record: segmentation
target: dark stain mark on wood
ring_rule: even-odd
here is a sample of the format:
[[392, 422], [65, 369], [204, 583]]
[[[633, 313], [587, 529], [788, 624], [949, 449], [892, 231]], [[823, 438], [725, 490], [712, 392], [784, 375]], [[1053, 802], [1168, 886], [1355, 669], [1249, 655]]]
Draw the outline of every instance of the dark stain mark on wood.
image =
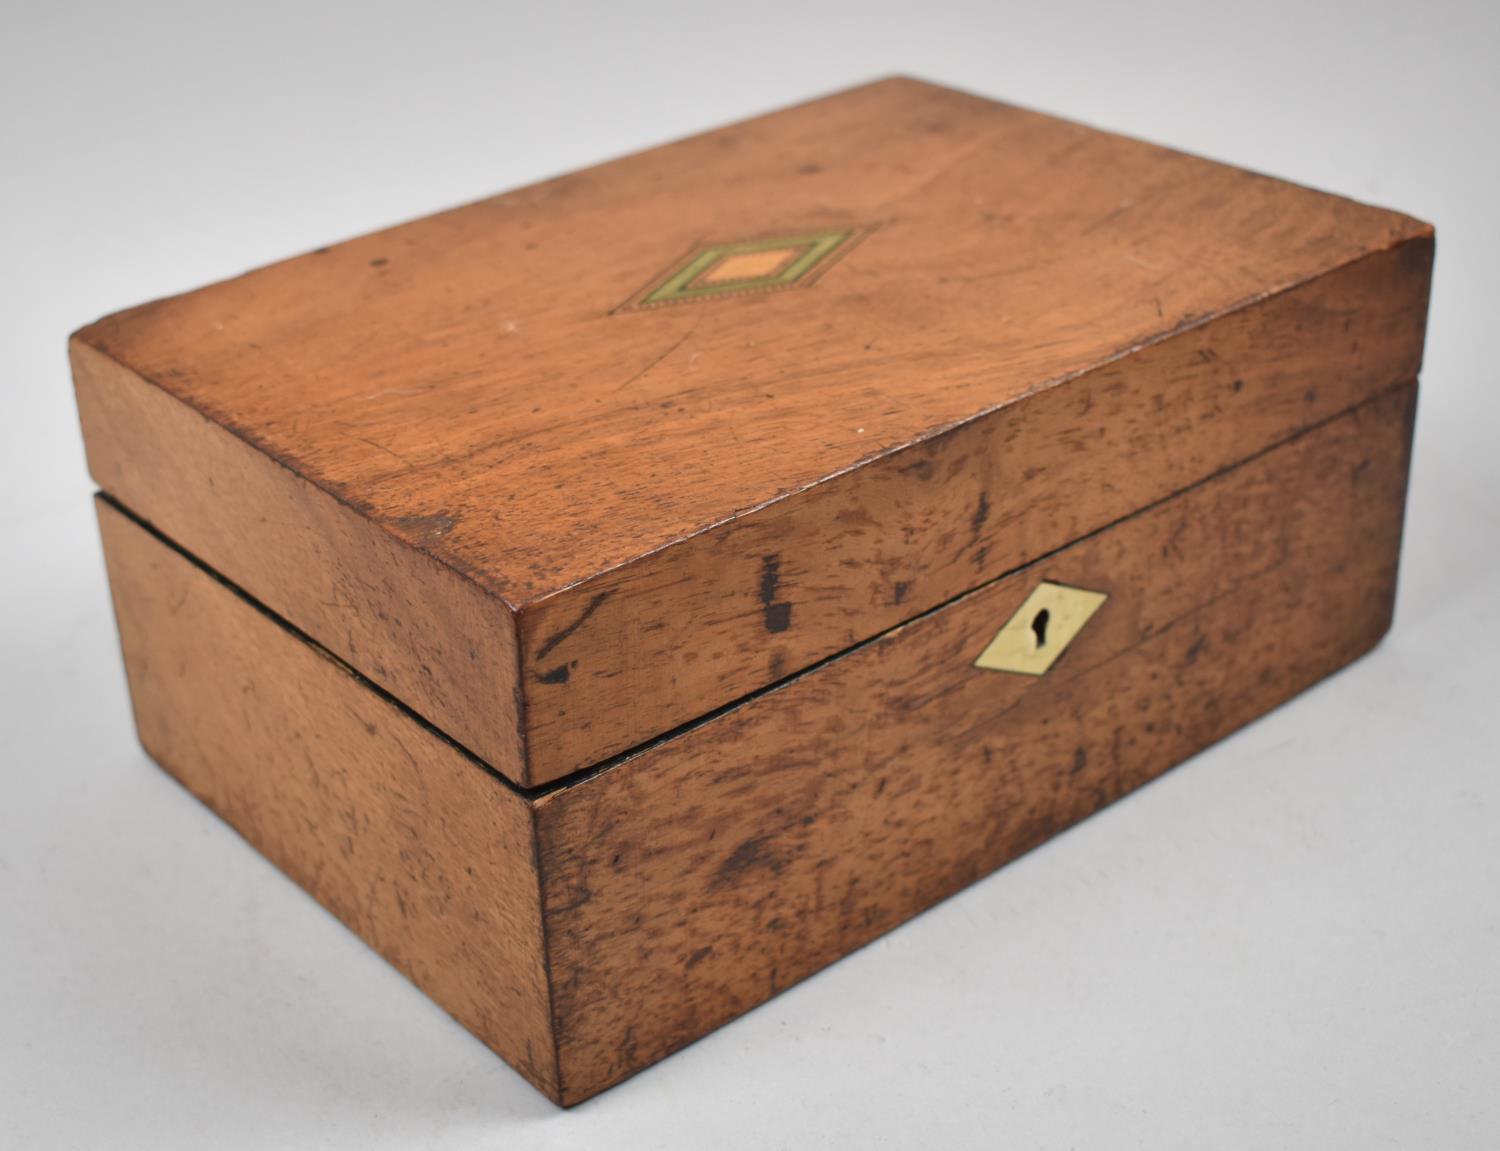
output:
[[547, 684], [562, 684], [568, 682], [570, 675], [570, 668], [568, 664], [563, 664], [537, 676], [538, 681]]
[[684, 970], [689, 970], [708, 957], [713, 954], [713, 946], [705, 946], [696, 950], [689, 956], [684, 965]]
[[975, 548], [974, 563], [977, 570], [983, 571], [987, 560], [988, 546], [981, 543], [983, 528], [989, 517], [991, 506], [986, 492], [981, 490], [975, 511], [970, 522], [972, 537], [972, 544]]
[[894, 585], [893, 603], [899, 604], [903, 602], [909, 590], [910, 584], [905, 581], [897, 581]]
[[789, 628], [793, 604], [776, 598], [779, 587], [781, 562], [778, 555], [772, 554], [763, 557], [761, 570], [760, 597], [763, 609], [765, 631], [775, 633], [784, 632]]
[[1075, 750], [1073, 761], [1072, 770], [1075, 774], [1083, 771], [1087, 765], [1087, 753], [1086, 748], [1082, 746], [1078, 746]]
[[611, 593], [606, 591], [596, 594], [589, 602], [577, 619], [548, 638], [537, 650], [534, 660], [539, 662], [588, 620]]
[[593, 893], [586, 885], [580, 884], [569, 893], [570, 897], [564, 902], [548, 909], [550, 914], [558, 914], [570, 912], [581, 908], [592, 900]]
[[1207, 643], [1207, 635], [1200, 635], [1187, 650], [1185, 654], [1185, 663], [1190, 666], [1194, 664]]
[[370, 267], [379, 268], [386, 266], [389, 262], [387, 258], [383, 257], [376, 257], [369, 261]]
[[771, 632], [782, 632], [787, 630], [790, 625], [791, 604], [783, 602], [767, 605], [765, 610], [766, 622], [766, 629]]
[[901, 468], [901, 472], [913, 475], [920, 480], [930, 480], [934, 472], [933, 463], [928, 459], [921, 459]]
[[767, 848], [771, 837], [761, 834], [744, 841], [721, 863], [712, 885], [717, 887], [735, 883], [748, 871], [757, 867], [765, 867], [774, 872], [780, 872], [782, 864]]
[[971, 520], [971, 526], [976, 543], [990, 512], [990, 504], [986, 492], [981, 491], [975, 512]]

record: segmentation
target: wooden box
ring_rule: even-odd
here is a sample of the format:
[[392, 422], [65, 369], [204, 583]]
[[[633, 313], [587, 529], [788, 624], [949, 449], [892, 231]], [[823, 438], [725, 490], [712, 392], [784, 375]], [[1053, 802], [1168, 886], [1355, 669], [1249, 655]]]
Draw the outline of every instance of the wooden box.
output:
[[1390, 622], [1434, 233], [1410, 218], [921, 82], [894, 78], [334, 246], [90, 324], [70, 348], [139, 734], [149, 754], [548, 1096], [568, 1105], [618, 1082], [958, 890], [1358, 657]]

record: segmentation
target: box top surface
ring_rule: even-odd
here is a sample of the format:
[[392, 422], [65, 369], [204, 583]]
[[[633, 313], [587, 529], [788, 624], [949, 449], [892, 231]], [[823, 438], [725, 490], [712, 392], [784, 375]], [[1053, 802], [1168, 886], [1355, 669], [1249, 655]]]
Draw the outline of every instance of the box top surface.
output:
[[[920, 82], [893, 79], [373, 234], [99, 321], [82, 337], [515, 606], [538, 599], [1178, 328], [1401, 237], [1412, 223], [1393, 214]], [[762, 276], [806, 251], [796, 239], [854, 233], [790, 288], [714, 293], [737, 277]], [[658, 290], [704, 250], [770, 239], [771, 250], [729, 253], [685, 293]]]
[[[590, 607], [590, 582], [734, 523], [778, 501], [809, 499], [822, 483], [1221, 315], [1428, 232], [1410, 218], [926, 83], [899, 78], [876, 83], [309, 253], [188, 294], [127, 310], [82, 329], [76, 339], [171, 395], [406, 544], [462, 576], [516, 614], [572, 593], [577, 616]], [[778, 569], [770, 566], [765, 626], [774, 633]], [[706, 612], [695, 633], [711, 651], [718, 622]], [[715, 687], [725, 702], [745, 684]]]

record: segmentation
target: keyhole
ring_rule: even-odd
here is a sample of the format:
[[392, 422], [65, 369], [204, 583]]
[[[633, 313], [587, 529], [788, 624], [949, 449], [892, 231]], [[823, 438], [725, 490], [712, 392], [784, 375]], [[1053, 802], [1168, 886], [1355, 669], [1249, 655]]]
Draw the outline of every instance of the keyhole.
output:
[[1034, 635], [1036, 649], [1042, 649], [1046, 643], [1046, 637], [1050, 614], [1048, 609], [1044, 608], [1036, 614], [1031, 622], [1031, 629]]

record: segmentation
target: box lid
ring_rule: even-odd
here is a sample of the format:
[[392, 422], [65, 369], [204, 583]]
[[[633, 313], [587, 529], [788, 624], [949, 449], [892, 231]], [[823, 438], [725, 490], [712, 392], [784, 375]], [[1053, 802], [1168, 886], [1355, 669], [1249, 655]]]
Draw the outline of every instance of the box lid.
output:
[[1410, 218], [915, 80], [891, 79], [333, 246], [95, 322], [70, 344], [92, 474], [106, 492], [523, 787], [543, 784], [631, 748], [849, 647], [1417, 375], [1432, 253], [1431, 228]]

